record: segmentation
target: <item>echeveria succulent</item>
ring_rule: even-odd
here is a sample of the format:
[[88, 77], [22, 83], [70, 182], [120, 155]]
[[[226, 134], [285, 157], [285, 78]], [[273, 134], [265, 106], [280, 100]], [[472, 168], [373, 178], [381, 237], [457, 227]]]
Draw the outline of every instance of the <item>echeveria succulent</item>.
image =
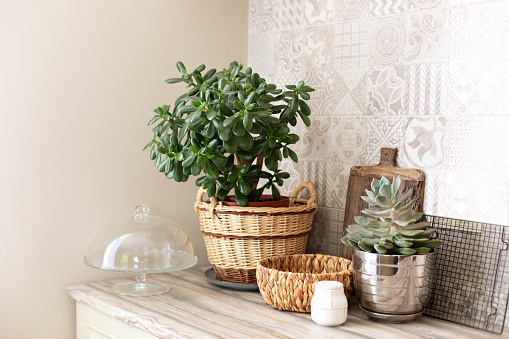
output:
[[363, 251], [384, 254], [398, 254], [402, 255], [427, 254], [435, 247], [441, 244], [441, 240], [431, 240], [427, 238], [436, 230], [427, 228], [429, 223], [420, 221], [423, 214], [419, 212], [414, 213], [413, 208], [417, 200], [416, 198], [405, 204], [412, 194], [412, 188], [401, 194], [401, 180], [399, 176], [391, 182], [383, 176], [380, 180], [373, 179], [370, 190], [366, 190], [367, 196], [360, 197], [369, 204], [369, 208], [362, 211], [362, 214], [379, 219], [378, 220], [361, 216], [355, 217], [356, 224], [349, 225], [347, 229], [348, 234], [341, 239], [344, 244]]

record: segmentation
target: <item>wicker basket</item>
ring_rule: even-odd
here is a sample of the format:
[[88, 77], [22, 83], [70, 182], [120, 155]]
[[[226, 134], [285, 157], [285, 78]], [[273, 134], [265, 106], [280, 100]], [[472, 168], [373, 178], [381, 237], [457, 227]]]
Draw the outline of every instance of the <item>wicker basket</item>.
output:
[[[310, 182], [301, 182], [289, 196], [290, 200], [290, 207], [252, 207], [224, 206], [215, 196], [208, 202], [201, 201], [206, 190], [199, 189], [195, 209], [200, 219], [201, 227], [207, 250], [208, 258], [214, 269], [217, 279], [230, 282], [249, 284], [256, 284], [256, 268], [257, 262], [266, 257], [304, 253], [306, 248], [308, 236], [312, 226], [312, 222], [317, 209], [315, 188]], [[306, 187], [309, 192], [309, 200], [296, 198], [300, 191]]]
[[259, 289], [266, 303], [280, 310], [284, 310], [300, 312], [311, 312], [311, 302], [314, 292], [314, 283], [318, 281], [327, 280], [340, 281], [344, 286], [344, 290], [347, 297], [349, 296], [353, 288], [352, 278], [353, 276], [353, 265], [351, 260], [333, 256], [317, 254], [306, 254], [302, 255], [296, 255], [272, 257], [262, 260], [258, 263], [256, 272]]

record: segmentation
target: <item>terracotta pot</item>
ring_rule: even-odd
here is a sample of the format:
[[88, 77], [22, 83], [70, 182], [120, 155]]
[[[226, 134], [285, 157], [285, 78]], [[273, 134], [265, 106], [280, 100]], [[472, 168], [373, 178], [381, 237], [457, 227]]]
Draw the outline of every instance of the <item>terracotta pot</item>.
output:
[[[248, 202], [247, 208], [248, 207], [289, 207], [289, 197], [287, 196], [281, 196], [279, 200], [262, 201], [254, 202]], [[222, 201], [223, 204], [227, 206], [238, 206], [238, 205], [235, 200], [231, 201], [230, 198], [234, 198], [234, 196], [227, 196], [225, 200], [226, 201]], [[264, 199], [272, 199], [272, 195], [263, 195], [259, 198]]]

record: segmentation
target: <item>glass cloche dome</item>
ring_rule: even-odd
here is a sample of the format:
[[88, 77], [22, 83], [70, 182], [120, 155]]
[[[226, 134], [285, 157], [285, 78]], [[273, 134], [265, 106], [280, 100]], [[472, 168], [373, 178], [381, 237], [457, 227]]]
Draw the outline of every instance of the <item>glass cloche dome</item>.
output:
[[149, 215], [149, 208], [143, 205], [135, 207], [135, 215], [122, 218], [109, 223], [96, 232], [89, 244], [87, 254], [84, 259], [85, 263], [93, 268], [110, 271], [136, 274], [136, 282], [118, 284], [112, 287], [114, 292], [125, 295], [141, 296], [165, 293], [170, 289], [167, 285], [153, 282], [146, 282], [146, 273], [158, 273], [174, 271], [190, 268], [197, 262], [190, 239], [186, 233], [180, 229], [178, 224], [167, 218]]

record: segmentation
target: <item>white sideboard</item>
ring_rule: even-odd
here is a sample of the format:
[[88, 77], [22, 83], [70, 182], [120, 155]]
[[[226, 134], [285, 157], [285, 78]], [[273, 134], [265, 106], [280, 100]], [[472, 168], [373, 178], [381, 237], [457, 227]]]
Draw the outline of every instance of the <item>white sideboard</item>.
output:
[[343, 325], [336, 327], [322, 327], [312, 322], [310, 314], [277, 310], [266, 304], [258, 291], [242, 291], [225, 288], [209, 283], [204, 276], [205, 268], [198, 268], [164, 274], [149, 274], [146, 279], [166, 283], [170, 286], [170, 292], [159, 295], [144, 297], [133, 297], [117, 295], [111, 292], [111, 286], [128, 279], [117, 279], [68, 287], [68, 293], [77, 303], [77, 339], [137, 339], [170, 338], [300, 338], [304, 339], [317, 338], [372, 338], [376, 339], [449, 338], [509, 338], [509, 333], [497, 335], [425, 316], [412, 323], [404, 324], [386, 324], [368, 320], [359, 308], [355, 297], [350, 297], [348, 319]]

